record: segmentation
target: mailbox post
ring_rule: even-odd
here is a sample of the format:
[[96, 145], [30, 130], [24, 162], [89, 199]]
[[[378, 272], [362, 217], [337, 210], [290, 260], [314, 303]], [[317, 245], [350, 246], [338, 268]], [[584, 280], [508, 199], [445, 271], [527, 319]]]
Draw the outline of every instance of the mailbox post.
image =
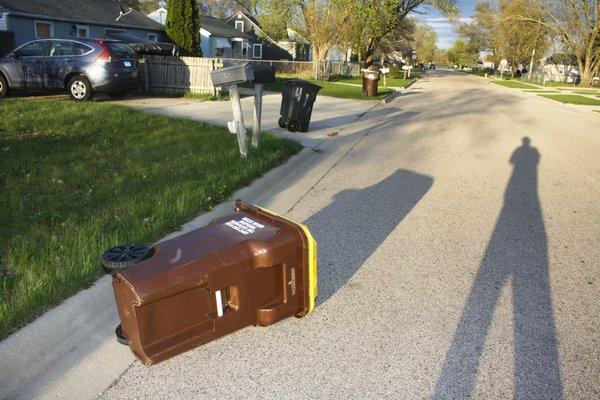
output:
[[253, 81], [255, 85], [254, 90], [254, 116], [252, 132], [252, 148], [258, 148], [260, 140], [261, 123], [262, 115], [262, 107], [263, 87], [265, 83], [273, 83], [275, 79], [275, 71], [273, 66], [268, 66], [254, 65], [253, 70], [254, 77]]
[[387, 89], [387, 81], [386, 79], [387, 75], [390, 71], [390, 69], [388, 68], [382, 68], [381, 67], [380, 72], [383, 76], [384, 85], [384, 89]]
[[249, 62], [244, 64], [228, 67], [213, 71], [211, 71], [211, 77], [214, 86], [225, 86], [229, 91], [231, 100], [234, 119], [233, 124], [234, 130], [237, 135], [241, 157], [247, 157], [248, 153], [248, 148], [247, 144], [246, 131], [244, 124], [240, 98], [237, 84], [252, 81], [254, 78], [253, 70]]

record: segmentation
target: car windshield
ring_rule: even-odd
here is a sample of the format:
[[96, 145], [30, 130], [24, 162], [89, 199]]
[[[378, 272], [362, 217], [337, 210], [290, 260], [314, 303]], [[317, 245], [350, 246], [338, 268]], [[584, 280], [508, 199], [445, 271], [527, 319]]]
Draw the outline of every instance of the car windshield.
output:
[[110, 49], [113, 54], [119, 56], [124, 56], [135, 55], [135, 53], [133, 49], [129, 46], [127, 44], [114, 42], [107, 42], [106, 44]]

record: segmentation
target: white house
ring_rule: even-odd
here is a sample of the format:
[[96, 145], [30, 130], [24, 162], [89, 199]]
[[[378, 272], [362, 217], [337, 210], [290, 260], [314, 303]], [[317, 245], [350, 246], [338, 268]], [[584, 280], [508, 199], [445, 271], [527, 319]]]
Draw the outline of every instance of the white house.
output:
[[[235, 28], [219, 19], [202, 15], [200, 17], [200, 47], [204, 57], [238, 58], [241, 59], [252, 58], [250, 53], [254, 43], [251, 36]], [[166, 22], [168, 10], [162, 7], [157, 10], [149, 14], [148, 17], [164, 25]]]

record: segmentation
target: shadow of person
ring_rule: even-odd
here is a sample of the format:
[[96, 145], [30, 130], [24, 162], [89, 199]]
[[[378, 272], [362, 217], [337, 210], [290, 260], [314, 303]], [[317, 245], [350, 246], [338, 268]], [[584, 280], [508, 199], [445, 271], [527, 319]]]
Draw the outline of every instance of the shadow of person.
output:
[[425, 195], [432, 185], [434, 179], [428, 176], [401, 169], [375, 185], [358, 190], [345, 190], [335, 195], [333, 201], [326, 207], [313, 215], [305, 221], [319, 244], [319, 262], [318, 277], [319, 287], [318, 304], [323, 303], [344, 286], [347, 282], [387, 237], [390, 233]]
[[531, 146], [529, 138], [525, 137], [510, 159], [513, 169], [505, 194], [503, 206], [462, 314], [433, 395], [433, 399], [455, 399], [468, 398], [473, 390], [479, 363], [495, 310], [504, 285], [512, 283], [512, 291], [514, 338], [514, 363], [515, 399], [555, 399], [563, 397], [548, 269], [547, 239], [537, 191], [537, 167], [541, 156], [536, 148]]

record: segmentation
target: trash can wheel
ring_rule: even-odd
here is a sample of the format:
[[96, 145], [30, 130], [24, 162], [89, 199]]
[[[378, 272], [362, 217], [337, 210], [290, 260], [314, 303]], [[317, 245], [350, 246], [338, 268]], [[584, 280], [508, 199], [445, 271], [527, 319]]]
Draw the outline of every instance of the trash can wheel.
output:
[[104, 269], [110, 272], [115, 272], [143, 261], [151, 256], [152, 248], [145, 244], [126, 244], [113, 247], [109, 249], [102, 254], [102, 262]]
[[115, 330], [115, 334], [118, 342], [121, 344], [125, 345], [129, 345], [129, 344], [123, 332], [121, 324], [119, 324]]
[[295, 120], [289, 120], [287, 124], [287, 128], [289, 132], [297, 132], [299, 129], [299, 122]]
[[280, 117], [278, 121], [278, 123], [279, 127], [283, 129], [287, 128], [287, 122], [285, 118], [284, 117]]

